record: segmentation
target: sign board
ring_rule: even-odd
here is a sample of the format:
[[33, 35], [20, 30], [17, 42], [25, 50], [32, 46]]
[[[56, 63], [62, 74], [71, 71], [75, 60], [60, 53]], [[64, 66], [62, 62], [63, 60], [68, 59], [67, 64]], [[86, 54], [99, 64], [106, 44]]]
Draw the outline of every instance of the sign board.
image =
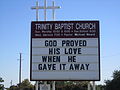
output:
[[99, 29], [99, 21], [33, 21], [31, 24], [31, 59], [30, 64], [31, 62], [30, 69], [30, 76], [31, 80], [35, 81], [36, 80], [94, 80], [99, 81], [100, 79], [100, 48]]

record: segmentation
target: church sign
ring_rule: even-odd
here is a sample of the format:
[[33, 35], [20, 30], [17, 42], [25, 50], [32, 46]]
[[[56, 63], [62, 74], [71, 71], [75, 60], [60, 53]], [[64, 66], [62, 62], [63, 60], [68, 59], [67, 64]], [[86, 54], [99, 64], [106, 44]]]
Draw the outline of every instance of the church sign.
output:
[[30, 70], [30, 76], [31, 80], [35, 81], [38, 80], [84, 80], [92, 80], [99, 81], [100, 79], [100, 47], [99, 28], [99, 21], [33, 21], [31, 24], [31, 43]]

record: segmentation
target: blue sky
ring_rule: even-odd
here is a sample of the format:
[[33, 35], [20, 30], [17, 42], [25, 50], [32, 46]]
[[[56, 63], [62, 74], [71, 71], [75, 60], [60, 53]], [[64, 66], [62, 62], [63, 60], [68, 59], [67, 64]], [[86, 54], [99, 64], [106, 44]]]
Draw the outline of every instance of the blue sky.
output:
[[[35, 10], [30, 10], [31, 6], [35, 6], [36, 4], [36, 0], [1, 0], [0, 5], [0, 42], [1, 40], [0, 47], [0, 77], [2, 77], [5, 81], [4, 83], [6, 87], [10, 87], [10, 81], [12, 80], [14, 85], [18, 83], [18, 73], [19, 61], [16, 59], [19, 59], [19, 54], [21, 51], [23, 60], [22, 61], [22, 80], [26, 78], [29, 78], [29, 66], [30, 48], [30, 27], [31, 21], [35, 21], [36, 17], [35, 16]], [[120, 23], [120, 0], [55, 0], [56, 5], [60, 5], [62, 9], [56, 10], [56, 20], [99, 20], [100, 22], [100, 26], [101, 54], [101, 81], [96, 83], [102, 83], [103, 85], [104, 80], [108, 79], [112, 79], [112, 74], [114, 70], [120, 70], [120, 27], [119, 29]], [[47, 10], [47, 16], [48, 20], [52, 20], [52, 14], [51, 10]], [[39, 20], [44, 20], [43, 17], [43, 10], [39, 10], [39, 14], [40, 18]], [[48, 1], [48, 5], [52, 5], [52, 0], [46, 0]], [[38, 0], [41, 6], [42, 4], [43, 6], [43, 0]]]

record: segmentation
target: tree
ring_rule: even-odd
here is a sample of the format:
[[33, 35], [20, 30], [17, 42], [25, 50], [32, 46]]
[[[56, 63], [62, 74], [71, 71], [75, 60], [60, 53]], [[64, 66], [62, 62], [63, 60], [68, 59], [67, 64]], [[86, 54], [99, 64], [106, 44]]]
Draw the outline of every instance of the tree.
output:
[[60, 82], [56, 82], [56, 90], [87, 90], [87, 86], [88, 82], [86, 81], [58, 81]]
[[113, 79], [111, 80], [107, 80], [105, 81], [106, 85], [106, 90], [120, 90], [120, 70], [115, 70], [113, 73]]
[[9, 88], [8, 90], [20, 90], [18, 89], [25, 90], [34, 90], [34, 86], [30, 83], [28, 79], [24, 79], [21, 84], [14, 85]]
[[34, 86], [30, 83], [28, 79], [25, 79], [20, 85], [20, 87], [24, 90], [28, 90], [26, 89], [33, 90], [34, 88]]
[[12, 87], [11, 85], [9, 89], [6, 90], [19, 90], [18, 86], [12, 85]]
[[5, 86], [1, 83], [4, 82], [4, 81], [0, 76], [0, 90], [2, 90], [4, 87]]
[[5, 81], [0, 77], [0, 83]]
[[106, 89], [106, 85], [96, 85], [96, 90], [106, 90], [105, 87]]
[[118, 79], [120, 79], [120, 70], [115, 70], [113, 73], [113, 78], [117, 80]]

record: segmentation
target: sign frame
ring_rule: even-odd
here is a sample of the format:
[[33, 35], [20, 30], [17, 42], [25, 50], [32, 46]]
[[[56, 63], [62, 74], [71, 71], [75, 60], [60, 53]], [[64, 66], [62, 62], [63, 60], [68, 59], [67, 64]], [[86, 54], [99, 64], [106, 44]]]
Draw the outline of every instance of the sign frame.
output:
[[[32, 21], [31, 24], [31, 38], [30, 41], [31, 39], [30, 46], [30, 80], [33, 81], [100, 81], [100, 32], [99, 21], [95, 20], [93, 21]], [[68, 79], [70, 80], [66, 79], [68, 80], [62, 79], [58, 80], [60, 79], [53, 80], [51, 79], [45, 80], [47, 79], [33, 79], [32, 76], [32, 45], [33, 31], [32, 32], [33, 26], [32, 28], [33, 25], [32, 24], [35, 23], [72, 23], [70, 22], [77, 23], [75, 22], [79, 22], [83, 23], [81, 22], [87, 23], [91, 23], [89, 22], [93, 23], [97, 23], [97, 36], [96, 36], [98, 39], [98, 61], [99, 75], [98, 79], [91, 79], [93, 80], [89, 79], [80, 80]], [[51, 37], [42, 37], [45, 38], [53, 38]], [[71, 38], [79, 38], [77, 37], [68, 37]], [[55, 37], [54, 35], [54, 38], [61, 38], [59, 37]], [[82, 38], [89, 38], [87, 37], [81, 37]], [[39, 36], [36, 38], [41, 38]], [[80, 39], [80, 35], [79, 37]], [[63, 36], [62, 38], [64, 38]]]

